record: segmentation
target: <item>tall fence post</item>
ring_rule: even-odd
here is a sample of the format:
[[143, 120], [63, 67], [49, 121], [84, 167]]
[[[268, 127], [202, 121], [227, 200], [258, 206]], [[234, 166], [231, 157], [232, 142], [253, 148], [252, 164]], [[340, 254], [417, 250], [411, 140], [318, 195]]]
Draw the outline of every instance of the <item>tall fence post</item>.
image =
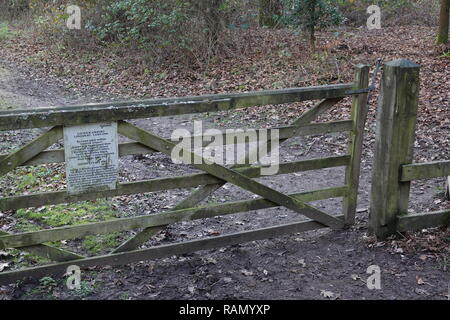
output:
[[420, 66], [410, 61], [402, 59], [385, 63], [381, 87], [381, 94], [379, 100], [376, 135], [369, 220], [369, 231], [382, 239], [395, 233], [398, 216], [408, 212], [408, 206], [410, 187], [410, 182], [400, 182], [401, 166], [412, 162], [417, 115], [420, 80], [419, 76]]
[[[351, 157], [349, 166], [347, 166], [345, 176], [345, 183], [349, 188], [348, 193], [343, 202], [343, 212], [346, 224], [353, 224], [355, 220], [355, 216], [357, 204], [357, 197], [358, 193], [362, 151], [365, 125], [367, 119], [368, 107], [367, 101], [368, 97], [368, 93], [363, 93], [353, 97], [352, 103], [351, 116], [353, 123], [352, 131], [350, 132], [349, 141], [349, 150]], [[354, 80], [354, 90], [359, 90], [368, 88], [369, 84], [369, 65], [360, 64], [356, 68]]]

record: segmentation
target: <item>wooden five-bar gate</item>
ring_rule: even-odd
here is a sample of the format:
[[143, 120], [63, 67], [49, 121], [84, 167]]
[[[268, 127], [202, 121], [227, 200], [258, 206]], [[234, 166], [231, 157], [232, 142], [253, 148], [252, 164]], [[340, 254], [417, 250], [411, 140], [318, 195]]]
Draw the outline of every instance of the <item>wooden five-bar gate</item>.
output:
[[[255, 92], [102, 104], [57, 108], [6, 111], [0, 112], [0, 131], [51, 127], [48, 131], [24, 146], [8, 155], [0, 155], [0, 176], [18, 167], [63, 162], [65, 158], [64, 150], [46, 150], [63, 138], [63, 128], [82, 124], [117, 122], [117, 133], [135, 141], [118, 145], [120, 156], [158, 152], [171, 156], [175, 143], [140, 128], [125, 120], [207, 112], [214, 112], [254, 106], [272, 105], [311, 100], [320, 100], [315, 106], [303, 114], [290, 126], [278, 128], [280, 143], [296, 136], [349, 132], [349, 154], [331, 157], [284, 163], [280, 163], [278, 174], [285, 174], [308, 170], [346, 166], [345, 186], [292, 194], [284, 194], [253, 179], [261, 176], [261, 166], [235, 166], [231, 168], [217, 164], [191, 164], [204, 173], [117, 184], [117, 189], [72, 194], [65, 190], [0, 198], [0, 211], [4, 211], [140, 193], [155, 192], [169, 189], [198, 187], [192, 194], [170, 211], [154, 214], [12, 234], [0, 231], [0, 248], [16, 248], [50, 259], [53, 263], [20, 270], [0, 272], [0, 283], [4, 284], [28, 277], [40, 277], [50, 274], [64, 274], [68, 266], [75, 265], [81, 267], [122, 264], [209, 249], [309, 230], [328, 228], [339, 229], [354, 222], [356, 207], [364, 126], [367, 115], [367, 105], [369, 65], [358, 65], [354, 83]], [[254, 230], [139, 249], [149, 238], [168, 225], [182, 221], [206, 218], [281, 206], [308, 217], [302, 221]], [[128, 230], [139, 230], [136, 234], [107, 255], [88, 257], [49, 245], [50, 242], [80, 238], [87, 236]], [[262, 197], [257, 199], [202, 206], [197, 205], [228, 182]], [[351, 120], [322, 123], [312, 123], [312, 121], [348, 96], [353, 96]], [[308, 204], [306, 202], [343, 197], [343, 214], [329, 215]], [[182, 150], [193, 157], [191, 150]]]
[[[0, 155], [0, 177], [18, 167], [65, 162], [65, 150], [46, 150], [63, 138], [64, 127], [107, 122], [117, 123], [117, 132], [135, 142], [118, 144], [118, 156], [160, 152], [172, 157], [175, 143], [140, 128], [126, 120], [207, 112], [214, 112], [254, 106], [283, 104], [309, 100], [320, 100], [315, 106], [303, 114], [289, 126], [278, 128], [280, 143], [296, 136], [349, 132], [349, 146], [347, 154], [332, 157], [280, 163], [277, 175], [303, 171], [346, 166], [344, 186], [291, 194], [284, 194], [253, 179], [261, 177], [261, 166], [235, 166], [230, 168], [216, 163], [198, 161], [191, 165], [205, 173], [117, 184], [116, 189], [72, 194], [66, 190], [0, 198], [0, 211], [4, 211], [140, 193], [154, 192], [172, 189], [197, 187], [193, 193], [171, 210], [161, 213], [13, 234], [0, 231], [0, 248], [17, 248], [51, 260], [51, 264], [0, 273], [0, 285], [28, 277], [39, 277], [49, 274], [63, 274], [70, 265], [82, 267], [123, 264], [210, 249], [304, 231], [325, 228], [339, 229], [354, 223], [357, 201], [364, 128], [367, 116], [369, 65], [359, 65], [356, 69], [354, 83], [255, 92], [89, 105], [72, 107], [6, 111], [0, 112], [0, 131], [51, 127], [47, 132], [8, 155]], [[406, 60], [397, 60], [385, 64], [378, 110], [369, 229], [380, 238], [401, 231], [450, 224], [450, 210], [428, 213], [408, 214], [408, 200], [411, 180], [450, 175], [450, 161], [419, 164], [411, 164], [418, 105], [419, 85], [419, 66]], [[301, 221], [253, 230], [139, 249], [153, 235], [173, 223], [270, 208], [285, 207], [309, 218]], [[56, 241], [74, 239], [92, 235], [131, 230], [138, 230], [136, 234], [107, 255], [88, 257], [47, 244]], [[198, 204], [226, 184], [230, 183], [261, 197], [255, 199], [202, 206]], [[351, 120], [317, 123], [311, 122], [349, 95], [352, 96]], [[308, 204], [308, 202], [343, 197], [342, 213], [330, 215]], [[183, 150], [191, 159], [199, 156], [188, 150]], [[245, 159], [252, 159], [250, 150]]]

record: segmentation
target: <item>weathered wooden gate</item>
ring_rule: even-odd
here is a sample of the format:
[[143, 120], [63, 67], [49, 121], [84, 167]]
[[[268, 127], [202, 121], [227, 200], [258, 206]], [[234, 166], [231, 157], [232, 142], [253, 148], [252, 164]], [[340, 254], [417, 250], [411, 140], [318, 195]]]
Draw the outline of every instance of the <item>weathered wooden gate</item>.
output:
[[[356, 208], [364, 127], [367, 115], [367, 105], [369, 65], [358, 65], [354, 83], [256, 92], [104, 104], [71, 107], [8, 111], [0, 112], [0, 131], [53, 127], [45, 133], [11, 154], [0, 156], [0, 176], [18, 167], [50, 163], [65, 162], [64, 150], [45, 150], [63, 138], [63, 127], [93, 123], [117, 122], [118, 133], [135, 141], [118, 145], [120, 156], [160, 152], [170, 156], [174, 143], [142, 129], [125, 120], [216, 111], [257, 106], [287, 103], [310, 100], [322, 100], [287, 127], [278, 128], [281, 143], [294, 136], [323, 134], [337, 132], [349, 132], [349, 152], [345, 155], [280, 164], [278, 174], [342, 166], [346, 167], [345, 182], [344, 186], [294, 194], [284, 194], [253, 180], [260, 176], [260, 168], [253, 166], [229, 168], [218, 164], [196, 164], [192, 165], [205, 173], [119, 184], [116, 189], [74, 195], [63, 191], [0, 198], [0, 211], [4, 211], [55, 204], [180, 188], [198, 187], [191, 195], [172, 210], [155, 214], [13, 234], [0, 232], [0, 248], [17, 248], [46, 258], [56, 263], [31, 268], [0, 273], [0, 285], [27, 277], [39, 277], [56, 273], [62, 275], [68, 266], [75, 265], [81, 267], [122, 264], [215, 248], [292, 233], [329, 227], [338, 229], [354, 222]], [[280, 206], [285, 207], [302, 214], [310, 219], [298, 222], [214, 237], [141, 249], [136, 249], [153, 235], [167, 225], [182, 221], [206, 218]], [[107, 255], [87, 257], [48, 245], [47, 242], [80, 238], [90, 235], [137, 229], [141, 231]], [[260, 199], [205, 206], [195, 206], [227, 182], [260, 196]], [[310, 123], [316, 118], [347, 96], [353, 96], [351, 120], [322, 123]], [[343, 196], [343, 214], [329, 215], [311, 206], [307, 202]]]

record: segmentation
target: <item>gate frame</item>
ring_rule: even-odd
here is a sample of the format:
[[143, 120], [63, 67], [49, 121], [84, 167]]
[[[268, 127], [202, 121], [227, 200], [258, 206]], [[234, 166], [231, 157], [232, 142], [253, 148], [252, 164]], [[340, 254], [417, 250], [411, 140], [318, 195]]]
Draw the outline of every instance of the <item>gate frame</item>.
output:
[[[71, 107], [5, 111], [0, 113], [0, 131], [54, 126], [49, 131], [9, 155], [0, 155], [0, 176], [20, 166], [64, 162], [64, 150], [45, 150], [62, 138], [62, 126], [118, 121], [118, 133], [131, 138], [137, 142], [119, 145], [120, 156], [134, 154], [161, 152], [169, 155], [174, 143], [150, 133], [124, 120], [227, 110], [256, 106], [324, 99], [297, 119], [291, 126], [280, 128], [280, 143], [296, 136], [349, 131], [349, 155], [281, 163], [279, 174], [342, 166], [346, 166], [344, 186], [286, 195], [267, 187], [251, 179], [259, 176], [259, 167], [234, 167], [230, 169], [216, 164], [196, 166], [207, 173], [119, 184], [117, 190], [70, 196], [64, 191], [0, 198], [0, 211], [93, 199], [129, 194], [159, 191], [176, 188], [185, 188], [202, 185], [172, 210], [155, 214], [14, 234], [0, 231], [0, 248], [19, 248], [50, 259], [56, 263], [19, 270], [0, 272], [0, 285], [28, 277], [39, 277], [49, 274], [63, 274], [70, 265], [85, 267], [104, 264], [115, 265], [216, 248], [251, 241], [265, 239], [287, 234], [330, 227], [338, 229], [354, 223], [355, 219], [364, 129], [368, 111], [367, 103], [369, 72], [369, 65], [357, 65], [354, 83], [231, 94], [84, 105]], [[172, 223], [274, 207], [284, 206], [311, 218], [297, 222], [202, 239], [152, 247], [145, 249], [136, 249], [158, 231]], [[107, 255], [88, 257], [44, 244], [51, 241], [78, 238], [88, 235], [139, 229], [143, 230]], [[195, 206], [228, 181], [261, 196], [262, 198], [201, 207]], [[348, 96], [352, 96], [351, 120], [337, 121], [325, 123], [311, 123], [315, 118]], [[336, 197], [344, 197], [342, 215], [328, 215], [305, 203]]]

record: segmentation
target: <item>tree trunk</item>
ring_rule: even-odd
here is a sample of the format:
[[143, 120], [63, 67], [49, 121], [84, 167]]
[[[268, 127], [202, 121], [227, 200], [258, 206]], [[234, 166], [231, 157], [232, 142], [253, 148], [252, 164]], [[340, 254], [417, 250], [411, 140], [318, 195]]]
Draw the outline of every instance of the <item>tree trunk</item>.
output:
[[313, 52], [317, 51], [316, 50], [316, 41], [315, 32], [317, 20], [316, 13], [317, 4], [317, 0], [310, 0], [308, 4], [309, 6], [308, 10], [309, 12], [309, 23], [308, 21], [309, 26], [308, 26], [310, 38], [310, 45]]
[[449, 23], [449, 22], [450, 0], [441, 0], [441, 5], [439, 21], [439, 32], [437, 38], [437, 43], [439, 44], [448, 43]]
[[276, 15], [280, 15], [281, 11], [281, 4], [279, 0], [259, 0], [259, 25], [263, 27], [268, 27], [272, 28], [276, 26], [276, 21], [275, 17]]
[[450, 176], [448, 176], [447, 179], [445, 189], [445, 195], [447, 200], [450, 200]]
[[315, 30], [315, 26], [311, 24], [309, 32], [310, 34], [310, 45], [313, 52], [317, 51], [316, 50], [316, 43]]
[[190, 0], [191, 5], [198, 11], [204, 20], [206, 29], [205, 33], [207, 42], [210, 48], [214, 50], [217, 48], [221, 33], [223, 30], [224, 18], [224, 14], [221, 8], [226, 0]]

